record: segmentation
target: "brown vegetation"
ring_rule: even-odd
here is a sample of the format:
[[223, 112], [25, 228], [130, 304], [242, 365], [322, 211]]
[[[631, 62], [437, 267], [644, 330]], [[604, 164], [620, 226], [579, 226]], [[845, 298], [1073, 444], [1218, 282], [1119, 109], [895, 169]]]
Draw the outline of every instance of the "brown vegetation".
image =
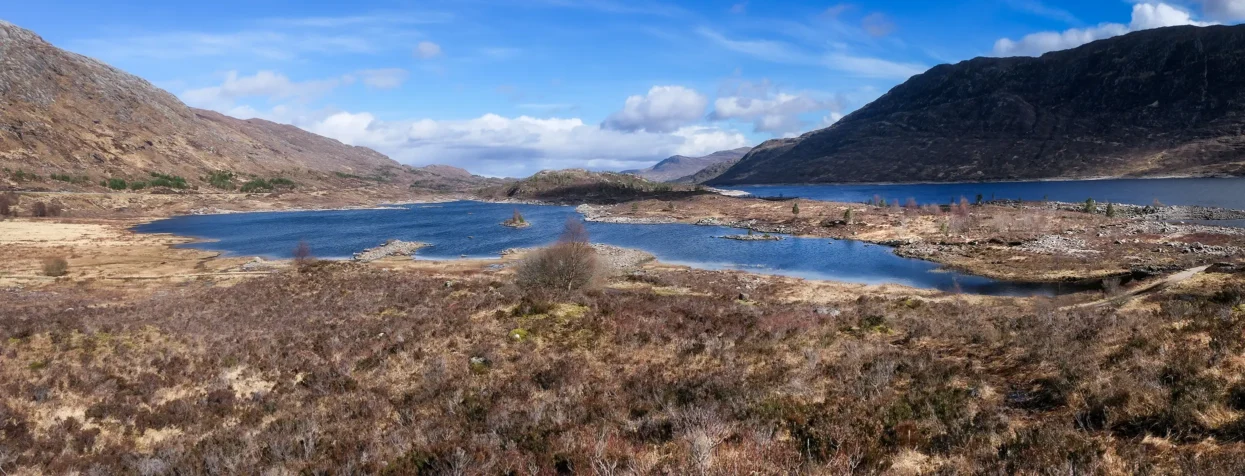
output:
[[56, 202], [47, 203], [42, 201], [38, 201], [33, 204], [31, 210], [31, 217], [59, 217], [62, 213], [62, 206]]
[[315, 258], [308, 243], [300, 240], [293, 251], [292, 255], [297, 266], [302, 267], [308, 266], [314, 262]]
[[10, 192], [3, 193], [0, 193], [0, 217], [6, 217], [15, 215], [13, 208], [19, 203], [20, 199], [16, 193]]
[[68, 271], [68, 264], [67, 260], [61, 257], [51, 257], [49, 258], [45, 258], [42, 262], [42, 268], [44, 276], [55, 277], [64, 276]]
[[[159, 474], [318, 473], [551, 474], [555, 473], [776, 474], [914, 473], [965, 474], [1238, 474], [1245, 469], [1243, 314], [1239, 274], [1175, 290], [1133, 308], [1062, 311], [1043, 301], [978, 302], [956, 298], [864, 297], [815, 305], [777, 300], [776, 281], [738, 273], [654, 270], [608, 287], [535, 303], [504, 275], [460, 275], [448, 286], [443, 278], [342, 263], [252, 280], [242, 287], [189, 287], [102, 306], [82, 289], [66, 287], [54, 294], [4, 289], [0, 326], [0, 467], [9, 474], [78, 472]], [[752, 301], [735, 299], [745, 289]]]

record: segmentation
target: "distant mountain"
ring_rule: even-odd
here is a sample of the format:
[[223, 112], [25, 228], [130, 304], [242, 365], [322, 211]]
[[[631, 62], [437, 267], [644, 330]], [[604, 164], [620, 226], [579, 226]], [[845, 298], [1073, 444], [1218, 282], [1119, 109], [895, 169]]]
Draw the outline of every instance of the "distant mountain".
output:
[[737, 163], [741, 159], [736, 159], [730, 161], [722, 162], [708, 166], [693, 174], [672, 180], [671, 183], [692, 184], [703, 184], [719, 176]]
[[1245, 174], [1245, 50], [1245, 26], [1181, 27], [1141, 31], [1034, 58], [978, 58], [953, 65], [942, 65], [914, 77], [830, 127], [795, 138], [770, 141], [759, 146], [710, 184], [833, 182], [887, 182], [1008, 180], [1068, 177]]
[[653, 182], [631, 174], [611, 172], [595, 172], [579, 169], [541, 171], [527, 178], [507, 181], [502, 184], [485, 188], [477, 194], [485, 200], [504, 200], [537, 201], [572, 204], [587, 203], [616, 203], [641, 199], [657, 198], [668, 200], [688, 195], [707, 193], [686, 185]]
[[424, 167], [412, 168], [408, 170], [413, 180], [410, 186], [416, 189], [445, 192], [472, 192], [483, 188], [496, 186], [506, 183], [507, 179], [488, 178], [471, 174], [466, 170], [453, 166], [433, 164]]
[[[227, 171], [243, 176], [291, 178], [301, 186], [388, 185], [408, 186], [416, 181], [441, 188], [477, 187], [495, 183], [453, 167], [437, 166], [414, 168], [404, 166], [371, 149], [349, 145], [290, 126], [259, 119], [241, 120], [211, 111], [188, 107], [175, 97], [144, 80], [90, 58], [59, 49], [29, 31], [0, 20], [0, 168], [0, 187], [78, 189], [102, 188], [98, 183], [105, 178], [146, 179], [153, 173], [182, 176], [192, 185], [206, 185], [205, 176], [213, 171]], [[67, 180], [50, 180], [53, 175]]]
[[744, 156], [751, 148], [745, 147], [731, 150], [720, 151], [701, 157], [690, 157], [678, 155], [668, 158], [646, 169], [624, 171], [623, 173], [633, 174], [651, 181], [662, 182], [673, 181], [696, 173], [706, 168], [724, 163], [734, 163]]

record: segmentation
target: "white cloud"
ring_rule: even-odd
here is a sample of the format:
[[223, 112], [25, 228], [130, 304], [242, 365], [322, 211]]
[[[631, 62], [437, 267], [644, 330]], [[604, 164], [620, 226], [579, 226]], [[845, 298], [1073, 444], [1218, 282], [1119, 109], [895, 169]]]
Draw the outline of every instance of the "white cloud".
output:
[[728, 50], [744, 54], [775, 63], [810, 64], [816, 63], [816, 57], [812, 55], [798, 51], [790, 45], [782, 42], [765, 40], [739, 40], [731, 39], [713, 30], [703, 27], [698, 29], [697, 33]]
[[1081, 22], [1075, 15], [1065, 10], [1047, 5], [1039, 0], [1005, 0], [1007, 5], [1016, 10], [1047, 18], [1071, 24], [1077, 24]]
[[337, 112], [296, 124], [304, 129], [354, 145], [371, 147], [404, 163], [417, 164], [446, 163], [464, 167], [475, 172], [493, 175], [524, 176], [543, 169], [578, 167], [601, 169], [633, 168], [675, 154], [695, 156], [748, 145], [747, 139], [739, 132], [710, 127], [692, 126], [679, 128], [668, 133], [628, 132], [593, 127], [576, 118], [537, 118], [526, 116], [511, 118], [490, 114], [467, 120], [445, 120], [383, 121], [368, 113]]
[[[838, 49], [823, 56], [811, 54], [800, 50], [787, 43], [768, 40], [742, 40], [730, 39], [715, 31], [705, 28], [696, 30], [700, 35], [731, 51], [748, 55], [758, 59], [776, 63], [810, 65], [819, 65], [838, 71], [861, 77], [892, 79], [906, 79], [929, 69], [922, 64], [892, 61], [873, 57], [855, 55], [846, 51], [846, 45], [840, 44], [834, 47]], [[874, 32], [881, 33], [881, 29]]]
[[72, 50], [81, 51], [93, 56], [109, 59], [143, 58], [161, 60], [172, 60], [199, 57], [246, 55], [269, 60], [291, 60], [306, 54], [368, 54], [377, 52], [383, 42], [376, 39], [352, 34], [302, 33], [292, 33], [273, 31], [242, 31], [222, 34], [195, 32], [178, 32], [80, 41], [71, 45]]
[[631, 96], [626, 99], [623, 109], [611, 115], [602, 123], [601, 128], [628, 132], [643, 131], [659, 133], [672, 132], [686, 125], [699, 121], [703, 116], [709, 100], [697, 91], [680, 86], [653, 86], [645, 96]]
[[893, 32], [896, 28], [894, 24], [885, 14], [879, 13], [872, 13], [862, 19], [861, 24], [862, 28], [871, 36], [876, 37], [883, 37], [888, 35]]
[[402, 85], [408, 79], [409, 74], [406, 70], [399, 68], [387, 68], [385, 69], [378, 69], [364, 70], [357, 72], [364, 84], [370, 87], [381, 89], [393, 89]]
[[237, 71], [229, 71], [222, 85], [189, 90], [181, 94], [181, 99], [191, 106], [222, 110], [232, 109], [236, 101], [244, 98], [261, 97], [273, 101], [292, 99], [303, 102], [310, 101], [321, 97], [340, 85], [352, 82], [353, 78], [349, 76], [334, 78], [296, 82], [282, 74], [271, 71], [260, 71], [251, 76], [239, 76]]
[[736, 119], [752, 121], [755, 131], [781, 135], [791, 135], [805, 130], [809, 123], [800, 117], [805, 114], [821, 111], [831, 111], [831, 114], [839, 114], [842, 104], [835, 98], [821, 98], [812, 93], [806, 92], [792, 94], [776, 91], [767, 80], [760, 83], [744, 83], [734, 91], [718, 97], [714, 103], [714, 110], [709, 116], [711, 120], [729, 120]]
[[1121, 35], [1134, 31], [1171, 26], [1188, 25], [1206, 26], [1212, 23], [1196, 21], [1189, 12], [1165, 3], [1140, 3], [1134, 5], [1130, 24], [1102, 23], [1095, 27], [1080, 29], [1071, 29], [1061, 32], [1041, 32], [1028, 35], [1019, 40], [1001, 39], [996, 42], [993, 53], [997, 56], [1037, 56], [1047, 52], [1073, 48], [1094, 41]]
[[442, 55], [442, 50], [439, 44], [429, 41], [421, 41], [416, 47], [414, 53], [417, 58], [424, 59], [430, 59]]
[[871, 57], [856, 56], [843, 52], [835, 52], [826, 56], [823, 64], [832, 69], [863, 77], [905, 80], [913, 76], [923, 73], [929, 68], [925, 65], [914, 63], [897, 62]]
[[1229, 22], [1233, 22], [1245, 20], [1245, 0], [1201, 0], [1202, 8], [1206, 17], [1217, 21]]
[[316, 55], [373, 54], [400, 51], [421, 37], [421, 33], [407, 26], [412, 25], [449, 22], [454, 18], [451, 14], [436, 12], [395, 12], [336, 17], [264, 18], [255, 20], [252, 27], [234, 31], [146, 31], [122, 30], [113, 35], [70, 42], [69, 49], [109, 61], [137, 58], [163, 60], [209, 57], [250, 58], [285, 61]]

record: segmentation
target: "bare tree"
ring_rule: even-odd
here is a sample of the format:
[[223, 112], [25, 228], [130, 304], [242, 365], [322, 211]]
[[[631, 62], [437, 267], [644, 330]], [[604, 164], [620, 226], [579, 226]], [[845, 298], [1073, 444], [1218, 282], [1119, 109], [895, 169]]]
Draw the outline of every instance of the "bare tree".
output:
[[300, 266], [305, 266], [314, 261], [314, 257], [308, 243], [300, 240], [294, 250], [293, 255], [296, 265]]
[[519, 285], [532, 289], [542, 289], [565, 292], [581, 289], [593, 283], [599, 277], [599, 268], [595, 250], [591, 245], [588, 232], [582, 221], [570, 217], [566, 223], [562, 234], [557, 243], [548, 248], [535, 252], [520, 265], [517, 275]]

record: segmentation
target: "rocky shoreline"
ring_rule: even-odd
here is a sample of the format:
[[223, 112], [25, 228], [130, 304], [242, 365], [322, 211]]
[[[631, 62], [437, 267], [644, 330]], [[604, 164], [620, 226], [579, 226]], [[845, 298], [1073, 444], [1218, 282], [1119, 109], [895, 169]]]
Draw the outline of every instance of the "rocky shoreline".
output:
[[[1245, 219], [1245, 210], [1200, 206], [1176, 205], [1139, 205], [1116, 203], [1111, 203], [1118, 218], [1136, 218], [1163, 221], [1196, 220], [1214, 221], [1219, 220], [1240, 220]], [[1029, 202], [1020, 202], [1008, 199], [986, 201], [986, 203], [991, 205], [1021, 207], [1026, 208], [1083, 212], [1085, 209], [1086, 203], [1059, 202], [1055, 201]], [[1095, 203], [1096, 214], [1106, 214], [1109, 203]]]
[[783, 237], [778, 235], [772, 235], [767, 233], [765, 234], [760, 234], [726, 235], [718, 238], [740, 241], [779, 241], [783, 240]]
[[576, 207], [576, 211], [582, 215], [585, 221], [592, 222], [623, 224], [667, 224], [678, 223], [678, 219], [665, 217], [642, 217], [644, 218], [615, 216], [610, 214], [608, 206], [596, 206], [584, 204]]
[[383, 245], [365, 250], [354, 254], [353, 260], [364, 263], [395, 256], [412, 256], [420, 249], [430, 246], [429, 244], [420, 242], [410, 242], [398, 240], [389, 240]]

